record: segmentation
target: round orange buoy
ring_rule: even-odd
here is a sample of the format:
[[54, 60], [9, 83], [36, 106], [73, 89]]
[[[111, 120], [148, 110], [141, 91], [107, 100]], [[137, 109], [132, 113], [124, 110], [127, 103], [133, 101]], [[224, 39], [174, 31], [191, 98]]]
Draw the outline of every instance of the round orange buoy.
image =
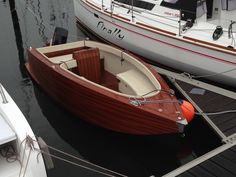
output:
[[186, 118], [187, 122], [189, 122], [193, 119], [195, 111], [195, 110], [192, 104], [189, 102], [185, 100], [181, 100], [181, 104], [180, 106], [185, 118]]

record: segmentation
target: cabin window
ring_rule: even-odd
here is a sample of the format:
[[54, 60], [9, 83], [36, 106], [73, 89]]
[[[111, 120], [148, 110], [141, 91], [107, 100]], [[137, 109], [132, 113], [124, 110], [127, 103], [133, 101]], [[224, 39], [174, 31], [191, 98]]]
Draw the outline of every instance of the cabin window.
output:
[[136, 7], [148, 10], [152, 10], [155, 5], [156, 4], [149, 3], [151, 2], [146, 2], [141, 0], [114, 0], [114, 1], [125, 4], [130, 5], [132, 5], [132, 1], [133, 1], [133, 6]]
[[164, 7], [170, 8], [178, 10], [181, 10], [181, 19], [183, 20], [187, 20], [192, 19], [190, 20], [194, 21], [196, 17], [196, 11], [197, 5], [196, 0], [163, 0], [160, 5]]
[[236, 0], [221, 0], [222, 8], [222, 10], [230, 10], [228, 11], [232, 10], [235, 10], [236, 8]]

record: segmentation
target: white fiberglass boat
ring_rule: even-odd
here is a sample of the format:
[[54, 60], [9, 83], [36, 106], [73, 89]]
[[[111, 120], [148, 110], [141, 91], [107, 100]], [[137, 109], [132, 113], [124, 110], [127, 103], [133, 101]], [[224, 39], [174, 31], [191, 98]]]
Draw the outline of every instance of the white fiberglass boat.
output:
[[47, 176], [43, 158], [41, 154], [35, 149], [39, 149], [39, 146], [34, 135], [34, 134], [24, 116], [20, 110], [4, 88], [0, 83], [0, 176], [3, 177], [45, 177]]
[[77, 21], [82, 26], [103, 40], [121, 47], [133, 52], [153, 61], [196, 76], [196, 77], [202, 77], [236, 87], [236, 43], [235, 39], [236, 35], [236, 0], [177, 0], [74, 0], [75, 13]]

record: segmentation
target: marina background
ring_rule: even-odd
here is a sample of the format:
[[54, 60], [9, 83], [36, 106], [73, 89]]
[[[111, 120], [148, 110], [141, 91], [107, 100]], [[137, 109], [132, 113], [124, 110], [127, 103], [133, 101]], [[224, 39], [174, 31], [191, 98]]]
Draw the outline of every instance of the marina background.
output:
[[[220, 141], [211, 129], [198, 117], [189, 125], [184, 136], [175, 135], [167, 136], [133, 136], [112, 132], [89, 124], [70, 114], [58, 105], [52, 100], [36, 85], [32, 81], [25, 69], [24, 64], [27, 59], [27, 49], [30, 47], [38, 47], [42, 46], [52, 37], [55, 27], [63, 27], [69, 30], [68, 42], [75, 41], [86, 37], [78, 28], [76, 25], [72, 0], [51, 0], [47, 1], [39, 0], [0, 0], [0, 58], [1, 62], [0, 67], [0, 81], [10, 94], [26, 117], [35, 134], [43, 138], [47, 144], [63, 151], [84, 159], [96, 164], [129, 176], [140, 177], [144, 177], [153, 175], [157, 176], [161, 176], [220, 145]], [[48, 170], [48, 177], [62, 177], [67, 176], [71, 177], [80, 176], [106, 176], [96, 172], [66, 163], [60, 160], [53, 159], [55, 168]]]

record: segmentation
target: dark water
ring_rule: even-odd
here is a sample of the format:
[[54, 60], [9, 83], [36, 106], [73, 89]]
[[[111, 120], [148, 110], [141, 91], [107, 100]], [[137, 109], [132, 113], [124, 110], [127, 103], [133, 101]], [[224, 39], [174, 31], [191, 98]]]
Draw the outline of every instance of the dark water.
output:
[[[65, 111], [48, 97], [38, 86], [33, 84], [24, 67], [24, 64], [27, 59], [27, 50], [30, 46], [37, 47], [44, 45], [47, 40], [51, 38], [55, 27], [58, 26], [69, 29], [69, 37], [68, 41], [74, 41], [85, 37], [76, 27], [72, 0], [13, 0], [9, 1], [0, 0], [0, 81], [8, 91], [26, 117], [36, 135], [41, 137], [51, 146], [107, 168], [129, 176], [138, 177], [147, 177], [151, 175], [160, 176], [201, 155], [220, 145], [220, 141], [204, 122], [197, 116], [187, 129], [185, 137], [175, 136], [153, 136], [147, 137], [133, 136], [116, 133], [94, 126], [82, 121]], [[98, 177], [103, 175], [54, 159], [55, 168], [48, 171], [48, 177], [74, 177], [81, 176], [86, 177], [91, 176]], [[59, 154], [52, 151], [55, 155]]]

